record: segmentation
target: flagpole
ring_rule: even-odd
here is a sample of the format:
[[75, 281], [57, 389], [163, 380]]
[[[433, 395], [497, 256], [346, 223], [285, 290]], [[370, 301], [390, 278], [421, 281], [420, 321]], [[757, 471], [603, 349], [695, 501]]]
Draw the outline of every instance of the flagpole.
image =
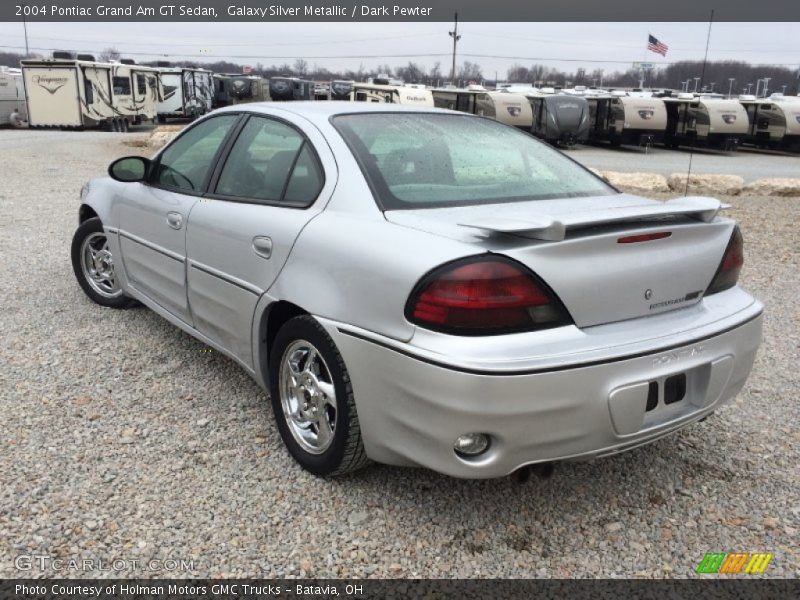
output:
[[647, 60], [647, 54], [649, 43], [649, 36], [651, 35], [648, 31], [648, 41], [646, 44], [643, 55], [643, 59], [640, 65], [640, 81], [639, 88], [644, 90], [644, 86], [645, 72], [643, 65]]

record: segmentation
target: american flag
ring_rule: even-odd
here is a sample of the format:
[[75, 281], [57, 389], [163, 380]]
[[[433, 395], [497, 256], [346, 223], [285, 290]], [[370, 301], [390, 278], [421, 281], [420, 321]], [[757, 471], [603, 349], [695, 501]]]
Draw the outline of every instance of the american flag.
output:
[[662, 42], [652, 35], [649, 35], [647, 49], [651, 51], [659, 54], [665, 57], [667, 53], [668, 46]]

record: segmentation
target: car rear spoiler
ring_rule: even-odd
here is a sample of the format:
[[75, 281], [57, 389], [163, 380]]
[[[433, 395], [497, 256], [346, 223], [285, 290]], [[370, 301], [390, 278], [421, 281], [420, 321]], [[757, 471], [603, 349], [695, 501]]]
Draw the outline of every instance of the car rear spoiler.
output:
[[483, 218], [474, 221], [468, 220], [461, 221], [457, 225], [477, 229], [492, 234], [511, 234], [546, 241], [560, 241], [564, 239], [567, 230], [590, 226], [638, 220], [654, 217], [671, 216], [685, 216], [707, 223], [712, 221], [722, 209], [730, 207], [716, 199], [704, 197], [683, 197], [661, 203], [611, 208], [603, 207], [597, 211], [581, 210], [563, 217], [555, 218], [549, 215], [535, 213], [520, 219], [515, 218], [495, 217]]

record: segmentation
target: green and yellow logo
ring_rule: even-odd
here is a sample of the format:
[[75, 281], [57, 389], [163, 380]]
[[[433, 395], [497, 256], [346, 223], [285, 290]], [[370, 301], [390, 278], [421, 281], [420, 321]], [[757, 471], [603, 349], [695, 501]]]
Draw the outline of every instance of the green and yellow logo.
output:
[[773, 557], [773, 553], [707, 553], [695, 571], [700, 574], [760, 574], [764, 572]]

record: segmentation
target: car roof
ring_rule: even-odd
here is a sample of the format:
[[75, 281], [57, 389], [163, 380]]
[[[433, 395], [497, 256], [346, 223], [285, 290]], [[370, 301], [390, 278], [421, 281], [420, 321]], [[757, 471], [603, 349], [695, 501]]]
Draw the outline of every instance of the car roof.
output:
[[286, 101], [284, 102], [258, 102], [234, 105], [221, 109], [217, 112], [232, 110], [239, 112], [243, 110], [254, 113], [272, 114], [276, 109], [302, 116], [313, 122], [327, 121], [331, 116], [345, 114], [368, 113], [442, 113], [469, 116], [465, 113], [432, 107], [402, 105], [390, 103], [373, 103], [342, 101]]

